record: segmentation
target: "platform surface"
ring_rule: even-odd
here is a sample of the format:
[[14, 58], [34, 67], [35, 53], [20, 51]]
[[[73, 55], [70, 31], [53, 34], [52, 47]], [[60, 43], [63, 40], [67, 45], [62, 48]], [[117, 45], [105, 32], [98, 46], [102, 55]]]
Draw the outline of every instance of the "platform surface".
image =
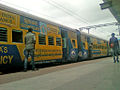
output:
[[0, 90], [120, 90], [120, 63], [113, 63], [113, 61], [111, 57], [107, 57], [109, 58], [100, 58], [102, 59], [98, 62], [96, 62], [88, 64], [78, 66], [67, 69], [66, 69], [59, 71], [53, 72], [46, 74], [34, 77], [21, 80], [16, 81], [3, 84], [0, 85]]

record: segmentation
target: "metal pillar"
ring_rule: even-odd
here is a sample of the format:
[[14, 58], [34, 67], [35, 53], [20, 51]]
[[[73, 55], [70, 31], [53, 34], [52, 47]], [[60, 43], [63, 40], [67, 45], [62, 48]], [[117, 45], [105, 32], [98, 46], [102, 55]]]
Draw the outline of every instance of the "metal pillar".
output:
[[89, 35], [90, 32], [90, 28], [87, 28], [88, 32]]

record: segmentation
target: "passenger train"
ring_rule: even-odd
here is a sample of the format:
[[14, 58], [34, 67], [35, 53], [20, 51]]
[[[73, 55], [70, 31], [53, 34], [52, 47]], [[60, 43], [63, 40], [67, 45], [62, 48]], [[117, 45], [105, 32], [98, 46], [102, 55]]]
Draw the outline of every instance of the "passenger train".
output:
[[[41, 18], [27, 13], [22, 11], [17, 10], [4, 5], [0, 4], [0, 68], [3, 68], [15, 66], [23, 66], [23, 64], [25, 56], [25, 43], [24, 38], [27, 32], [28, 32], [28, 28], [33, 28], [33, 34], [34, 32], [36, 38], [35, 51], [35, 57], [34, 55], [35, 63], [37, 64], [41, 63], [45, 63], [60, 62], [60, 63], [65, 62], [74, 62], [83, 60], [96, 58], [101, 57], [108, 56], [108, 52], [109, 48], [108, 45], [108, 41], [104, 40], [92, 35], [81, 32], [78, 30], [74, 29], [55, 23]], [[30, 64], [31, 59], [30, 57], [28, 61]]]

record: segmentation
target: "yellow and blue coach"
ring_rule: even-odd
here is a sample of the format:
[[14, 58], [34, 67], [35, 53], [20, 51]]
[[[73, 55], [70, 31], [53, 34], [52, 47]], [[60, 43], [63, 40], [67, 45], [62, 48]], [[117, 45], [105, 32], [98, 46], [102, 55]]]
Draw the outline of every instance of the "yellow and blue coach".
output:
[[[32, 32], [34, 33], [36, 37], [35, 54], [35, 62], [37, 63], [50, 62], [54, 62], [57, 60], [63, 59], [62, 58], [62, 44], [61, 31], [58, 26], [53, 23], [49, 22], [50, 21], [44, 20], [42, 19], [33, 15], [27, 14], [27, 13], [16, 10], [3, 5], [0, 5], [0, 66], [14, 66], [23, 65], [24, 58], [24, 50], [25, 46], [24, 41], [24, 36], [26, 35], [27, 31], [27, 29], [31, 27], [34, 31]], [[30, 57], [28, 61], [30, 62]]]

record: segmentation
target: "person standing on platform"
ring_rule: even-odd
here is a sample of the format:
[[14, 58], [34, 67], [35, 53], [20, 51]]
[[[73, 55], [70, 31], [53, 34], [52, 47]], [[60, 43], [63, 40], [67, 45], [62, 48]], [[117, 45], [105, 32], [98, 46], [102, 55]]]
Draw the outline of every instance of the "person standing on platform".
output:
[[28, 31], [27, 35], [26, 33], [24, 40], [25, 38], [25, 56], [24, 67], [24, 71], [27, 71], [27, 66], [28, 58], [30, 55], [32, 59], [31, 64], [32, 62], [32, 70], [35, 70], [34, 57], [34, 53], [36, 40], [35, 36], [32, 32], [33, 29], [31, 28], [29, 28]]
[[[119, 62], [118, 57], [118, 53], [119, 45], [118, 40], [115, 36], [115, 33], [112, 33], [111, 36], [112, 36], [109, 41], [109, 45], [112, 50], [113, 60], [114, 58], [114, 63], [116, 63], [116, 61]], [[117, 58], [115, 58], [116, 55]]]

